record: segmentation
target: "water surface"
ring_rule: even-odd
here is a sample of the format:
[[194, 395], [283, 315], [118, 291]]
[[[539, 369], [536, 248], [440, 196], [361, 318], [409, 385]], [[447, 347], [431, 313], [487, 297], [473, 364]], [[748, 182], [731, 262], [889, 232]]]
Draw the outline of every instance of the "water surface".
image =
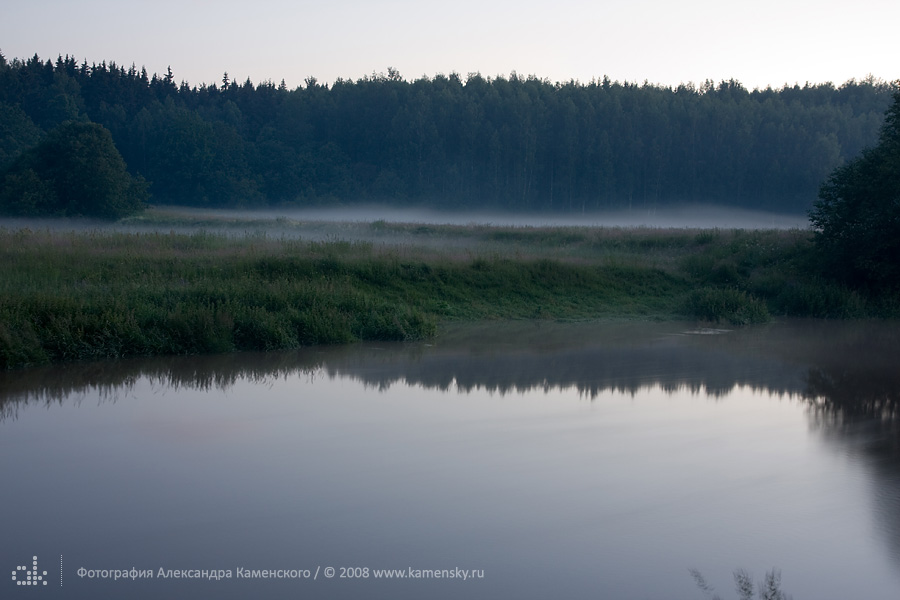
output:
[[[900, 441], [898, 419], [900, 327], [895, 324], [789, 321], [727, 332], [678, 323], [508, 324], [449, 329], [431, 344], [369, 344], [281, 353], [108, 361], [0, 374], [0, 504], [5, 514], [0, 562], [13, 577], [36, 556], [48, 586], [17, 586], [9, 575], [0, 585], [2, 598], [220, 598], [273, 597], [346, 598], [702, 598], [687, 571], [696, 567], [724, 598], [734, 597], [730, 573], [740, 566], [759, 579], [772, 567], [781, 569], [783, 587], [796, 598], [896, 598], [900, 592]], [[378, 579], [380, 569], [468, 574], [475, 578]], [[310, 578], [238, 578], [237, 570], [310, 571]], [[114, 570], [153, 572], [153, 578], [113, 578]], [[223, 581], [193, 576], [203, 570], [233, 573]], [[160, 569], [183, 571], [187, 578], [160, 578]]]

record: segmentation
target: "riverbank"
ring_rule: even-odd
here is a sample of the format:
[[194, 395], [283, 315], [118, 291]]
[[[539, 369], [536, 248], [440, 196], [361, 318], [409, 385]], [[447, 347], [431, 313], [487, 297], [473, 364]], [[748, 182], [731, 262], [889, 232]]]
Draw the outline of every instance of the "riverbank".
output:
[[165, 219], [170, 233], [149, 230], [150, 221], [125, 222], [119, 231], [0, 230], [0, 369], [90, 358], [281, 349], [364, 340], [412, 340], [435, 336], [440, 322], [494, 319], [688, 319], [735, 324], [759, 323], [778, 315], [825, 317], [867, 317], [885, 313], [884, 304], [826, 282], [817, 273], [807, 230], [770, 231], [430, 225], [377, 222], [329, 225], [272, 221], [201, 223], [204, 231], [186, 232], [191, 223]]

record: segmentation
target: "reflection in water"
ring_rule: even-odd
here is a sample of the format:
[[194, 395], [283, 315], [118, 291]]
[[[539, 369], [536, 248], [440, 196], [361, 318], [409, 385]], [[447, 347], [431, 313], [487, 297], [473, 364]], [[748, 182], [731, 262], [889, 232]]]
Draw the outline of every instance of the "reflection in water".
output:
[[240, 380], [259, 382], [296, 373], [321, 371], [333, 377], [350, 377], [383, 390], [398, 382], [446, 391], [452, 388], [465, 392], [479, 388], [503, 394], [537, 389], [574, 387], [591, 399], [606, 390], [634, 392], [656, 384], [667, 390], [703, 388], [713, 396], [729, 392], [736, 384], [758, 387], [782, 393], [802, 393], [803, 382], [796, 366], [752, 352], [742, 353], [755, 337], [745, 332], [733, 332], [719, 340], [694, 340], [695, 331], [685, 326], [638, 323], [538, 324], [531, 323], [454, 329], [444, 333], [435, 344], [391, 344], [307, 348], [293, 352], [251, 353], [186, 357], [165, 357], [71, 364], [0, 373], [0, 402], [7, 417], [15, 412], [11, 405], [23, 401], [59, 402], [72, 395], [90, 394], [110, 399], [130, 388], [141, 376], [175, 388], [228, 388]]
[[250, 353], [185, 357], [162, 357], [64, 365], [0, 373], [0, 408], [3, 419], [14, 415], [17, 402], [60, 402], [68, 397], [88, 394], [110, 400], [127, 391], [141, 377], [172, 388], [226, 389], [241, 380], [259, 383], [296, 374], [322, 372], [331, 377], [349, 377], [383, 390], [397, 383], [464, 392], [481, 389], [502, 394], [554, 388], [574, 388], [589, 399], [607, 391], [634, 393], [656, 385], [669, 392], [685, 388], [720, 397], [739, 385], [777, 395], [798, 395], [810, 400], [819, 419], [830, 414], [835, 422], [873, 418], [888, 424], [897, 420], [897, 398], [900, 375], [894, 356], [900, 344], [900, 328], [881, 323], [790, 321], [769, 326], [734, 330], [716, 330], [717, 336], [682, 324], [624, 323], [543, 324], [539, 323], [499, 324], [449, 329], [434, 344], [392, 343], [307, 348], [292, 352]]
[[806, 394], [810, 401], [810, 419], [824, 434], [851, 453], [863, 457], [874, 475], [875, 488], [872, 495], [876, 503], [876, 513], [884, 518], [882, 523], [894, 561], [900, 565], [900, 358], [900, 339], [896, 327], [870, 327], [860, 335], [835, 340], [829, 352], [820, 352], [808, 370]]
[[125, 360], [49, 367], [0, 374], [0, 420], [15, 420], [22, 406], [37, 403], [50, 406], [84, 398], [113, 402], [127, 394], [141, 378], [170, 389], [226, 389], [243, 380], [261, 384], [297, 375], [355, 379], [378, 391], [400, 384], [465, 393], [480, 389], [501, 395], [536, 390], [575, 388], [589, 402], [608, 391], [630, 394], [656, 387], [669, 393], [685, 389], [719, 398], [740, 387], [801, 399], [808, 404], [810, 422], [841, 451], [861, 458], [874, 475], [876, 511], [896, 565], [900, 563], [900, 374], [896, 357], [900, 355], [900, 328], [896, 324], [790, 321], [766, 326], [703, 335], [691, 326], [667, 323], [494, 324], [448, 330], [433, 344], [385, 344], [303, 349], [295, 352]]

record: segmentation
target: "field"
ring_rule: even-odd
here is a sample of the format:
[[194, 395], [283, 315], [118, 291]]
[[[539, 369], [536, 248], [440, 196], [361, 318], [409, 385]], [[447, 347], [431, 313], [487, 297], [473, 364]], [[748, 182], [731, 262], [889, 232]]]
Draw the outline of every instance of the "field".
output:
[[385, 222], [335, 223], [195, 217], [154, 211], [106, 230], [0, 229], [0, 368], [8, 369], [51, 362], [135, 355], [184, 354], [281, 349], [364, 340], [416, 340], [438, 335], [443, 322], [497, 319], [686, 319], [734, 325], [758, 323], [780, 315], [839, 318], [876, 316], [892, 312], [889, 306], [830, 283], [819, 273], [808, 230], [706, 230], [639, 228], [522, 227], [402, 224]]

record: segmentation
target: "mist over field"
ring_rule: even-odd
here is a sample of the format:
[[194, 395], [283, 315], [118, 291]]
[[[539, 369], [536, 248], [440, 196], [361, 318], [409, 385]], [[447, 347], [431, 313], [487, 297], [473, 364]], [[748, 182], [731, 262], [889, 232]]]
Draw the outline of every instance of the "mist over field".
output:
[[284, 218], [301, 221], [344, 222], [376, 222], [464, 225], [489, 225], [521, 227], [568, 226], [679, 228], [764, 229], [780, 229], [803, 228], [809, 224], [806, 215], [788, 214], [706, 205], [690, 205], [681, 207], [638, 210], [623, 210], [580, 213], [540, 213], [485, 211], [441, 211], [430, 209], [406, 209], [382, 206], [339, 208], [265, 210], [227, 210], [183, 208], [164, 209], [171, 212], [221, 218], [270, 219]]
[[240, 235], [250, 232], [289, 237], [301, 236], [311, 240], [328, 238], [357, 239], [362, 228], [340, 225], [371, 225], [379, 222], [399, 224], [518, 227], [578, 227], [777, 230], [806, 229], [809, 225], [806, 215], [777, 213], [716, 206], [700, 205], [644, 210], [626, 210], [584, 213], [521, 213], [490, 211], [441, 211], [424, 208], [406, 209], [373, 205], [357, 207], [296, 209], [292, 208], [260, 210], [204, 209], [190, 207], [159, 207], [149, 210], [147, 216], [116, 222], [88, 219], [50, 219], [0, 218], [0, 227], [10, 230], [97, 231], [185, 232], [202, 230]]

